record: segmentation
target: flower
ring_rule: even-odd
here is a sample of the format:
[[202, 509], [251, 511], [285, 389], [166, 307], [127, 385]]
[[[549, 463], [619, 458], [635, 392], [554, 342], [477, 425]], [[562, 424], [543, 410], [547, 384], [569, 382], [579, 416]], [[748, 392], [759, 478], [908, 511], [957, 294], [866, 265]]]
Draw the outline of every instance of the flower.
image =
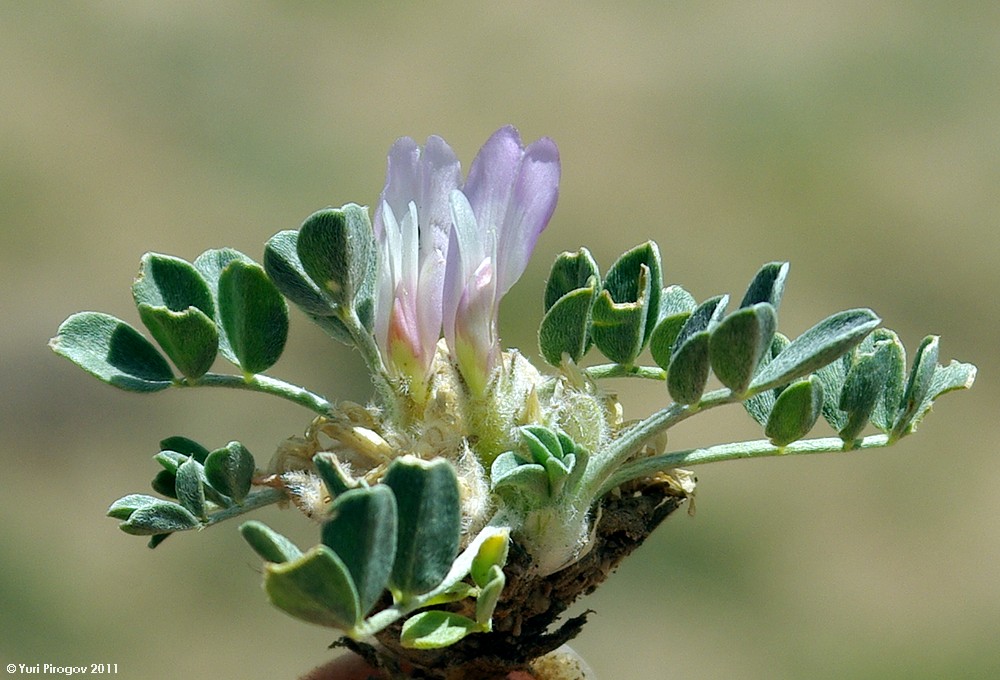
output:
[[547, 225], [556, 205], [560, 172], [559, 150], [550, 138], [542, 138], [525, 148], [516, 129], [508, 125], [494, 133], [484, 145], [472, 163], [467, 180], [461, 192], [453, 191], [450, 198], [454, 223], [444, 291], [444, 336], [466, 382], [474, 393], [482, 394], [500, 352], [497, 322], [500, 301], [523, 273], [539, 236]]
[[436, 345], [443, 332], [448, 349], [472, 393], [483, 394], [500, 350], [496, 319], [501, 299], [522, 274], [537, 240], [555, 210], [560, 172], [558, 151], [554, 142], [544, 137], [525, 148], [516, 129], [508, 125], [494, 133], [479, 151], [462, 186], [460, 167], [451, 149], [441, 138], [431, 136], [422, 150], [409, 137], [398, 140], [389, 152], [386, 184], [375, 216], [374, 227], [379, 250], [378, 296], [375, 327], [376, 339], [387, 358], [390, 371], [410, 379], [411, 393], [419, 402], [424, 398]]
[[446, 260], [452, 226], [447, 196], [461, 184], [460, 164], [443, 138], [431, 136], [422, 150], [411, 138], [401, 138], [390, 148], [385, 188], [382, 192], [373, 223], [379, 256], [375, 335], [390, 371], [409, 380], [411, 393], [417, 401], [422, 401], [426, 393], [427, 380], [442, 326], [442, 297]]

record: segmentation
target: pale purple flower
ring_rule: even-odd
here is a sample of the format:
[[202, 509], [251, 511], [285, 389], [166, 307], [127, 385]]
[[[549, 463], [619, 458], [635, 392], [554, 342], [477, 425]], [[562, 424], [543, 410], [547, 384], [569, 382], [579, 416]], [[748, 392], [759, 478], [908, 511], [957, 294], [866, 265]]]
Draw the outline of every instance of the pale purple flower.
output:
[[551, 139], [543, 138], [524, 149], [517, 131], [508, 125], [492, 135], [474, 160], [463, 188], [460, 167], [451, 149], [440, 137], [430, 137], [422, 150], [409, 137], [398, 140], [389, 152], [386, 184], [375, 213], [374, 228], [380, 252], [375, 334], [390, 371], [411, 381], [413, 395], [422, 402], [435, 349], [443, 330], [447, 345], [469, 387], [476, 393], [483, 392], [498, 355], [497, 314], [501, 298], [523, 273], [535, 244], [555, 209], [560, 171], [558, 151]]
[[413, 395], [421, 402], [442, 325], [442, 294], [452, 221], [448, 199], [450, 192], [460, 186], [461, 176], [460, 164], [449, 146], [439, 137], [431, 136], [422, 150], [411, 138], [401, 138], [390, 148], [385, 186], [376, 209], [373, 225], [379, 249], [379, 266], [375, 326], [375, 336], [390, 370], [396, 374], [410, 379]]
[[467, 181], [461, 192], [452, 191], [451, 202], [454, 224], [444, 289], [444, 336], [463, 376], [474, 393], [483, 393], [500, 350], [497, 323], [500, 301], [523, 273], [539, 236], [547, 224], [556, 206], [560, 173], [558, 149], [550, 138], [542, 138], [525, 148], [516, 129], [509, 126], [496, 131], [484, 145], [472, 163]]

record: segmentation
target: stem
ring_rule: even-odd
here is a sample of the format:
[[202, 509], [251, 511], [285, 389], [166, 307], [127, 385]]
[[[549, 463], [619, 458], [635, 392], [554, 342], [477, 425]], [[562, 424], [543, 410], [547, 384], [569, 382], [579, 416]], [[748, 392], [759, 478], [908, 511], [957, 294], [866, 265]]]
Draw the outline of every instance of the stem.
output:
[[375, 342], [374, 336], [364, 327], [353, 307], [344, 307], [338, 316], [350, 333], [356, 347], [361, 354], [369, 370], [373, 374], [386, 374], [386, 368], [380, 352]]
[[887, 435], [871, 435], [846, 444], [839, 436], [796, 441], [784, 447], [775, 446], [769, 440], [757, 440], [724, 444], [669, 453], [629, 462], [613, 473], [599, 490], [598, 498], [625, 482], [677, 467], [686, 467], [735, 459], [793, 455], [800, 455], [887, 447], [892, 443]]
[[323, 397], [306, 389], [262, 374], [252, 375], [248, 377], [228, 374], [207, 373], [196, 380], [184, 380], [175, 384], [182, 387], [222, 387], [254, 391], [280, 397], [305, 407], [321, 415], [330, 415], [333, 410], [333, 405]]
[[593, 456], [581, 484], [582, 493], [606, 487], [607, 482], [624, 463], [650, 439], [665, 430], [699, 412], [726, 404], [739, 402], [747, 396], [734, 396], [730, 390], [725, 388], [705, 394], [697, 404], [685, 405], [674, 403], [652, 415], [624, 432], [619, 438], [613, 441], [605, 451]]
[[280, 489], [265, 487], [258, 491], [252, 492], [245, 497], [242, 503], [218, 511], [210, 514], [202, 526], [204, 528], [278, 502], [287, 499], [286, 493]]
[[616, 364], [604, 364], [583, 369], [584, 372], [591, 378], [595, 380], [620, 377], [633, 377], [664, 381], [666, 378], [666, 371], [657, 367]]
[[352, 305], [343, 309], [339, 317], [350, 333], [355, 346], [362, 355], [374, 383], [376, 394], [382, 404], [389, 412], [390, 419], [394, 421], [398, 419], [400, 409], [396, 395], [387, 377], [388, 373], [383, 358], [372, 333], [365, 328]]

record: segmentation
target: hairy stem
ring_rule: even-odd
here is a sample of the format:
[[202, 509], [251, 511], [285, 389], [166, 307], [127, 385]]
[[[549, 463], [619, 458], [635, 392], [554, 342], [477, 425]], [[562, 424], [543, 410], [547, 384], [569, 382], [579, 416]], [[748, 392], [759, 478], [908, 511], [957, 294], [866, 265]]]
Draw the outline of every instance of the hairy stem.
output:
[[674, 403], [656, 413], [626, 430], [601, 453], [592, 457], [581, 486], [584, 493], [594, 498], [598, 497], [597, 490], [607, 487], [607, 482], [617, 470], [649, 440], [667, 429], [699, 412], [722, 405], [741, 401], [746, 396], [734, 396], [730, 389], [719, 389], [704, 395], [697, 404], [685, 405]]
[[624, 377], [633, 377], [663, 381], [666, 379], [666, 371], [658, 367], [615, 364], [604, 364], [583, 369], [584, 373], [594, 380], [609, 378]]
[[776, 446], [768, 440], [757, 440], [724, 444], [668, 453], [632, 461], [624, 465], [611, 475], [601, 488], [598, 495], [603, 495], [623, 483], [669, 469], [744, 458], [757, 458], [774, 456], [801, 455], [842, 451], [850, 451], [886, 447], [892, 443], [886, 434], [868, 436], [847, 444], [837, 436], [796, 441], [783, 447]]
[[241, 503], [209, 514], [203, 526], [207, 527], [287, 499], [287, 494], [279, 489], [266, 487], [252, 492], [245, 497]]
[[333, 411], [333, 405], [325, 398], [304, 388], [261, 374], [253, 375], [246, 377], [240, 375], [207, 373], [196, 380], [184, 380], [175, 384], [182, 387], [221, 387], [253, 391], [280, 397], [309, 409], [321, 415], [330, 415]]
[[355, 346], [362, 355], [373, 381], [377, 397], [381, 403], [389, 412], [390, 420], [398, 419], [400, 409], [396, 395], [388, 379], [388, 375], [384, 360], [372, 334], [365, 328], [355, 310], [352, 306], [343, 309], [340, 318], [350, 333]]

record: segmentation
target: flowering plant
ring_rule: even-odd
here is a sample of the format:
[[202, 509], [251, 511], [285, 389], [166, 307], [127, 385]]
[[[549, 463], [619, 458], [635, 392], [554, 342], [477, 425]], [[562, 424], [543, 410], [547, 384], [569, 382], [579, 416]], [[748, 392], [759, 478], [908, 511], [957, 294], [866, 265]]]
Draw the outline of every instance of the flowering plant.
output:
[[[500, 301], [523, 273], [538, 237], [554, 213], [560, 177], [559, 150], [547, 137], [524, 147], [516, 130], [506, 126], [489, 137], [463, 180], [460, 164], [444, 140], [431, 136], [423, 147], [404, 137], [389, 152], [386, 182], [371, 220], [367, 209], [354, 204], [316, 211], [297, 230], [279, 232], [266, 243], [262, 265], [234, 249], [209, 250], [191, 262], [162, 254], [145, 254], [132, 290], [141, 320], [163, 352], [121, 319], [97, 312], [80, 312], [65, 320], [51, 344], [55, 351], [110, 385], [136, 392], [215, 386], [257, 391], [293, 401], [313, 412], [304, 434], [284, 441], [264, 467], [237, 441], [212, 449], [179, 435], [161, 441], [152, 494], [130, 494], [113, 503], [108, 512], [126, 533], [148, 536], [152, 548], [174, 533], [207, 527], [271, 503], [292, 504], [319, 524], [320, 543], [305, 551], [258, 521], [247, 521], [239, 530], [265, 562], [264, 588], [273, 604], [294, 617], [342, 631], [346, 645], [394, 673], [405, 667], [424, 677], [494, 677], [525, 665], [576, 635], [586, 615], [554, 625], [573, 599], [590, 591], [667, 516], [693, 496], [696, 479], [685, 467], [728, 459], [886, 447], [913, 432], [940, 394], [972, 385], [976, 369], [967, 363], [938, 364], [938, 338], [925, 338], [907, 370], [904, 347], [869, 309], [835, 313], [792, 340], [776, 330], [789, 265], [769, 262], [756, 273], [735, 310], [725, 294], [699, 302], [679, 285], [663, 285], [659, 250], [652, 240], [626, 251], [604, 273], [586, 248], [557, 256], [545, 289], [538, 348], [553, 371], [544, 374], [519, 352], [501, 346], [497, 320]], [[375, 394], [370, 404], [339, 403], [266, 374], [282, 353], [288, 328], [287, 299], [335, 339], [358, 349], [372, 376]], [[764, 438], [679, 451], [666, 448], [667, 429], [705, 410], [738, 403], [763, 427]], [[603, 382], [616, 377], [663, 381], [665, 406], [644, 420], [629, 422]], [[821, 416], [834, 428], [835, 436], [806, 438]], [[218, 354], [239, 368], [236, 373], [211, 372]], [[609, 362], [586, 365], [583, 357], [594, 348]], [[653, 365], [637, 363], [647, 347]]]

